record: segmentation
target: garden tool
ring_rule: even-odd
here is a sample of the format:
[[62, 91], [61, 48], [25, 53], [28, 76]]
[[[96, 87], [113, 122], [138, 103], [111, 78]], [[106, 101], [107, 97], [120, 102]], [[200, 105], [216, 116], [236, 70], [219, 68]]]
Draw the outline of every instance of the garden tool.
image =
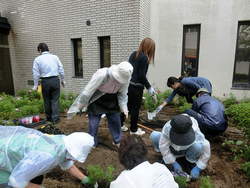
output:
[[157, 97], [155, 91], [151, 96], [155, 104], [157, 104]]

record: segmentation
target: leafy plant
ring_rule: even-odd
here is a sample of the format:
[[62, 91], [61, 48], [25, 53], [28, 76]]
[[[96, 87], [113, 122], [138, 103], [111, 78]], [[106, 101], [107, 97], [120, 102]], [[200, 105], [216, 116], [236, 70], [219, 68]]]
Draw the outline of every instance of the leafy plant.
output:
[[88, 178], [89, 176], [89, 182], [88, 184], [93, 187], [96, 183], [104, 182], [107, 188], [109, 186], [110, 182], [114, 180], [112, 174], [115, 170], [112, 166], [108, 166], [106, 171], [103, 171], [103, 170], [100, 165], [100, 164], [96, 165], [89, 165], [87, 169], [88, 174], [89, 172]]
[[240, 103], [236, 105], [232, 105], [228, 108], [226, 108], [225, 114], [232, 118], [233, 119], [233, 123], [236, 127], [241, 128], [243, 128], [244, 136], [245, 136], [250, 139], [249, 134], [250, 136], [250, 103]]
[[186, 181], [186, 177], [179, 176], [175, 176], [174, 178], [176, 182], [179, 186], [179, 188], [187, 188], [188, 187]]
[[222, 102], [225, 107], [226, 108], [230, 107], [232, 105], [236, 104], [237, 100], [235, 96], [233, 95], [235, 94], [230, 93], [228, 97], [226, 97], [226, 99], [222, 101]]
[[222, 145], [222, 147], [226, 147], [228, 145], [232, 147], [231, 151], [235, 154], [234, 155], [233, 159], [234, 161], [238, 159], [243, 158], [246, 162], [240, 166], [244, 167], [243, 168], [244, 173], [245, 171], [249, 180], [250, 178], [250, 145], [244, 143], [243, 141], [239, 140], [235, 142], [232, 140], [225, 140], [225, 141]]
[[211, 182], [211, 180], [209, 176], [201, 176], [200, 178], [203, 183], [201, 187], [200, 185], [200, 188], [214, 188], [214, 187]]

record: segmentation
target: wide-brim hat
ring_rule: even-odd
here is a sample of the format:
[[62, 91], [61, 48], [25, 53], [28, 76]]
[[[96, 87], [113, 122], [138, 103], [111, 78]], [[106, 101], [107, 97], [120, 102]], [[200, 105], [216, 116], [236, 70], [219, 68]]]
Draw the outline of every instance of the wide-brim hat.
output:
[[182, 115], [177, 115], [172, 118], [170, 122], [171, 127], [170, 132], [170, 139], [173, 144], [181, 146], [186, 146], [192, 144], [195, 140], [195, 133], [192, 127], [192, 122], [191, 118], [187, 115], [184, 115], [180, 114]]
[[65, 145], [66, 150], [78, 161], [82, 163], [85, 161], [90, 151], [94, 144], [94, 140], [93, 136], [89, 135], [88, 133], [82, 132], [76, 132], [64, 137], [63, 136], [63, 140]]
[[116, 81], [117, 81], [122, 84], [128, 83], [130, 80], [133, 70], [133, 66], [128, 62], [124, 61], [117, 65], [114, 65], [112, 72], [112, 74]]

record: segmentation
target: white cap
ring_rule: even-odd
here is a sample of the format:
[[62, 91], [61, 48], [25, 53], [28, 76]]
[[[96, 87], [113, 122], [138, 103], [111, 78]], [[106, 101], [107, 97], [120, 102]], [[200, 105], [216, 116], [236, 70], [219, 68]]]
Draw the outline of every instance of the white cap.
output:
[[128, 62], [124, 61], [117, 65], [114, 65], [114, 67], [112, 73], [114, 77], [119, 83], [124, 84], [129, 82], [133, 71], [133, 66]]
[[93, 136], [89, 135], [88, 133], [82, 132], [76, 132], [64, 137], [63, 136], [63, 140], [65, 145], [66, 150], [78, 161], [82, 163], [85, 161], [90, 151], [94, 144], [94, 140]]

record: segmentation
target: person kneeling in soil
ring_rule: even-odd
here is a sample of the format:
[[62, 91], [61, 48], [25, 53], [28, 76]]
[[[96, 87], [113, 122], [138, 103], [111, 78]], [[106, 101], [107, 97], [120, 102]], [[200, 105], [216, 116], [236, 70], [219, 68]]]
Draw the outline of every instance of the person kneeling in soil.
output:
[[93, 75], [91, 79], [81, 93], [74, 102], [71, 106], [67, 113], [68, 119], [71, 119], [80, 110], [88, 112], [89, 126], [88, 133], [94, 137], [94, 147], [96, 147], [98, 143], [97, 136], [100, 119], [103, 114], [107, 114], [106, 115], [108, 122], [109, 129], [112, 135], [113, 139], [113, 144], [119, 147], [122, 136], [120, 116], [120, 109], [126, 116], [128, 119], [128, 110], [127, 105], [128, 97], [127, 95], [129, 83], [133, 69], [132, 65], [128, 62], [124, 61], [116, 65], [112, 65], [111, 67], [98, 69]]
[[168, 122], [163, 126], [162, 132], [154, 131], [151, 133], [150, 138], [154, 146], [155, 152], [161, 152], [165, 164], [170, 164], [173, 166], [175, 175], [181, 174], [182, 168], [175, 158], [183, 157], [187, 158], [186, 159], [186, 170], [188, 174], [191, 174], [191, 180], [197, 180], [199, 176], [200, 171], [205, 169], [208, 161], [211, 155], [210, 144], [208, 140], [206, 140], [203, 134], [200, 130], [197, 122], [194, 118], [187, 115], [188, 114], [175, 115], [169, 122]]
[[174, 180], [173, 176], [170, 171], [166, 167], [166, 166], [159, 163], [150, 164], [147, 159], [148, 151], [146, 146], [141, 137], [135, 134], [132, 134], [122, 139], [120, 144], [119, 151], [119, 157], [120, 163], [124, 166], [126, 170], [121, 173], [116, 180], [111, 182], [110, 188], [130, 188], [134, 187], [153, 188], [153, 187], [158, 188], [178, 188], [178, 184]]
[[61, 169], [66, 171], [80, 180], [85, 185], [89, 180], [89, 178], [83, 174], [74, 164], [75, 159], [76, 160], [83, 163], [88, 155], [94, 143], [94, 140], [92, 136], [83, 132], [76, 132], [67, 136], [63, 135], [47, 135], [37, 130], [20, 126], [4, 126], [0, 125], [0, 188], [12, 187], [19, 188], [37, 188], [42, 187], [43, 174], [47, 173], [52, 169], [59, 165]]
[[199, 89], [196, 95], [197, 98], [195, 99], [191, 109], [187, 109], [186, 108], [185, 113], [193, 117], [198, 121], [199, 127], [202, 133], [206, 135], [217, 135], [224, 132], [227, 128], [228, 126], [228, 122], [227, 117], [225, 114], [225, 108], [221, 102], [210, 95], [208, 90], [204, 88], [200, 88], [202, 89]]

